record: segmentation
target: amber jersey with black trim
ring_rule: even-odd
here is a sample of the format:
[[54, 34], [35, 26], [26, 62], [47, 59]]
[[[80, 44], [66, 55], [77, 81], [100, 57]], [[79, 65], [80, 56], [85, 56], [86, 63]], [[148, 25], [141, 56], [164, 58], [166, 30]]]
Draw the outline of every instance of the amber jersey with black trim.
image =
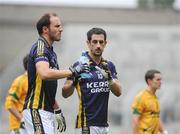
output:
[[40, 61], [45, 61], [49, 63], [49, 68], [58, 69], [59, 69], [59, 66], [57, 62], [57, 58], [56, 54], [53, 50], [53, 47], [49, 47], [47, 42], [43, 37], [39, 37], [39, 38], [35, 44], [32, 47], [29, 54], [28, 67], [28, 92], [25, 100], [24, 109], [42, 109], [51, 112], [53, 112], [53, 106], [55, 102], [55, 97], [57, 89], [57, 80], [42, 80], [36, 70], [35, 64]]
[[[81, 77], [77, 80], [77, 84], [73, 83], [76, 85], [76, 89], [78, 94], [79, 100], [79, 111], [77, 117], [76, 124], [76, 128], [79, 128], [93, 126], [105, 127], [108, 126], [107, 118], [108, 114], [108, 106], [109, 94], [110, 90], [109, 87], [109, 83], [103, 76], [95, 67], [95, 66], [99, 66], [100, 68], [100, 65], [103, 61], [104, 63], [103, 59], [99, 65], [98, 65], [93, 61], [87, 52], [86, 51], [86, 56], [87, 56], [89, 60], [90, 70], [90, 76], [86, 78], [87, 77]], [[113, 63], [109, 61], [107, 61], [109, 67], [113, 78], [117, 79], [117, 73], [115, 67]], [[74, 79], [73, 77], [69, 77], [68, 80], [72, 80]], [[75, 66], [79, 64], [79, 62], [77, 62], [73, 65]]]
[[144, 89], [138, 93], [134, 100], [132, 104], [132, 110], [133, 114], [140, 115], [141, 117], [139, 122], [138, 133], [139, 134], [145, 134], [143, 133], [150, 134], [158, 134], [159, 128], [159, 122], [160, 110], [160, 106], [159, 101], [156, 95], [152, 94], [148, 89]]
[[[27, 93], [28, 87], [28, 79], [26, 71], [25, 73], [17, 77], [13, 82], [8, 92], [8, 94], [6, 98], [5, 105], [5, 107], [7, 110], [11, 108], [15, 108], [20, 112], [22, 112], [23, 107], [25, 98]], [[10, 130], [16, 129], [20, 128], [20, 122], [10, 111], [9, 118], [9, 126]]]

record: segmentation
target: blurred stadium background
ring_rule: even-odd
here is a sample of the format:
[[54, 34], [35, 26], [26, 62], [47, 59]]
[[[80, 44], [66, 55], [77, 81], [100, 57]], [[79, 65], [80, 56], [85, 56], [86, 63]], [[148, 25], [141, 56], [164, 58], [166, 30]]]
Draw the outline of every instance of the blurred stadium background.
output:
[[[166, 127], [170, 134], [180, 134], [180, 129], [178, 128], [180, 124], [180, 53], [180, 0], [125, 0], [97, 1], [93, 0], [89, 1], [77, 0], [78, 1], [68, 0], [61, 1], [53, 0], [23, 0], [0, 0], [0, 82], [0, 134], [8, 134], [8, 113], [4, 108], [5, 97], [12, 81], [15, 77], [23, 72], [22, 62], [22, 58], [29, 50], [32, 44], [38, 38], [35, 26], [37, 19], [46, 12], [56, 12], [62, 19], [64, 29], [61, 42], [57, 42], [54, 46], [59, 58], [60, 68], [68, 68], [80, 55], [82, 50], [86, 50], [86, 32], [93, 27], [102, 27], [107, 31], [108, 37], [108, 44], [104, 54], [104, 57], [114, 62], [121, 82], [123, 87], [123, 92], [122, 96], [118, 98], [111, 95], [109, 105], [109, 121], [111, 134], [129, 134], [132, 132], [131, 127], [131, 111], [130, 106], [135, 95], [138, 91], [146, 86], [144, 80], [144, 74], [147, 70], [152, 68], [159, 69], [163, 75], [163, 84], [161, 89], [158, 93], [161, 105], [161, 115]], [[66, 134], [73, 134], [75, 119], [78, 108], [78, 100], [76, 92], [72, 97], [65, 99], [61, 97], [61, 90], [64, 80], [59, 80], [59, 84], [57, 98], [66, 117], [67, 125], [67, 129]]]

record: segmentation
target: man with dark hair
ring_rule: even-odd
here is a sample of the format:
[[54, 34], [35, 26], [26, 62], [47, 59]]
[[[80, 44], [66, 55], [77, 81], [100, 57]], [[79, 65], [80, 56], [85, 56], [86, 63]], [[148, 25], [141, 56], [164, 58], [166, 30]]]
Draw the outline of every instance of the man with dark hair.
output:
[[145, 80], [148, 86], [148, 87], [138, 93], [133, 102], [132, 106], [133, 118], [132, 116], [133, 126], [133, 134], [158, 134], [158, 132], [161, 132], [161, 134], [168, 134], [167, 130], [164, 129], [160, 119], [160, 106], [159, 101], [156, 95], [156, 91], [161, 88], [161, 80], [162, 80], [160, 71], [156, 70], [148, 70], [145, 75]]
[[28, 59], [28, 55], [26, 55], [23, 59], [23, 63], [25, 71], [22, 75], [18, 76], [13, 82], [8, 92], [8, 96], [6, 98], [5, 105], [6, 109], [10, 112], [9, 117], [9, 122], [10, 134], [26, 134], [24, 127], [23, 117], [22, 112], [25, 98], [27, 93], [28, 87], [27, 67]]
[[89, 73], [81, 73], [79, 77], [72, 76], [68, 78], [64, 85], [62, 92], [63, 97], [68, 97], [73, 94], [75, 87], [78, 93], [79, 101], [79, 111], [77, 116], [75, 134], [109, 134], [109, 129], [107, 120], [108, 114], [108, 103], [110, 90], [115, 96], [121, 96], [121, 86], [119, 81], [117, 78], [117, 73], [114, 64], [110, 61], [105, 60], [102, 56], [102, 54], [107, 43], [106, 38], [106, 33], [103, 29], [99, 28], [91, 28], [87, 33], [87, 45], [90, 51], [83, 52], [81, 58], [74, 64], [74, 68], [80, 64], [88, 64], [90, 71]]
[[[71, 67], [66, 70], [59, 70], [59, 67], [56, 54], [53, 49], [53, 41], [60, 41], [61, 37], [61, 34], [63, 30], [61, 22], [59, 17], [54, 13], [47, 13], [42, 16], [39, 20], [36, 25], [39, 35], [38, 39], [32, 47], [30, 51], [28, 65], [28, 91], [25, 102], [24, 107], [23, 115], [24, 115], [25, 124], [28, 134], [55, 134], [55, 130], [58, 133], [65, 131], [66, 127], [65, 119], [59, 106], [55, 99], [57, 88], [57, 79], [61, 79], [72, 75], [77, 76], [84, 71], [88, 71], [88, 66], [82, 64], [76, 67]], [[55, 114], [55, 120], [54, 117], [54, 112]]]

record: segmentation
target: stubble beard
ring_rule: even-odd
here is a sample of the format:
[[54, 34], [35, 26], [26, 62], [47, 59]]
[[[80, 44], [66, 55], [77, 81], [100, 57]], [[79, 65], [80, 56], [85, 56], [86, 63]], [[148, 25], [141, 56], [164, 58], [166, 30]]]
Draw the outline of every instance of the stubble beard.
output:
[[51, 34], [50, 32], [49, 36], [52, 41], [60, 41], [61, 39], [61, 32], [59, 35]]
[[99, 53], [94, 52], [93, 55], [96, 57], [101, 57], [102, 55], [102, 51]]

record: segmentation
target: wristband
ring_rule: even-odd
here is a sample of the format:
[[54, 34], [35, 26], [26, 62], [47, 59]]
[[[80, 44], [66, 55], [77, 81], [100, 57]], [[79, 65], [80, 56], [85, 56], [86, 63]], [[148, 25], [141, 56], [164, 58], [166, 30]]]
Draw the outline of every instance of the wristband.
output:
[[54, 110], [55, 114], [57, 114], [61, 113], [61, 109], [56, 109]]
[[109, 86], [112, 86], [114, 82], [114, 79], [112, 79], [107, 82], [109, 82]]
[[169, 131], [165, 130], [161, 133], [164, 134], [168, 134], [168, 132]]

